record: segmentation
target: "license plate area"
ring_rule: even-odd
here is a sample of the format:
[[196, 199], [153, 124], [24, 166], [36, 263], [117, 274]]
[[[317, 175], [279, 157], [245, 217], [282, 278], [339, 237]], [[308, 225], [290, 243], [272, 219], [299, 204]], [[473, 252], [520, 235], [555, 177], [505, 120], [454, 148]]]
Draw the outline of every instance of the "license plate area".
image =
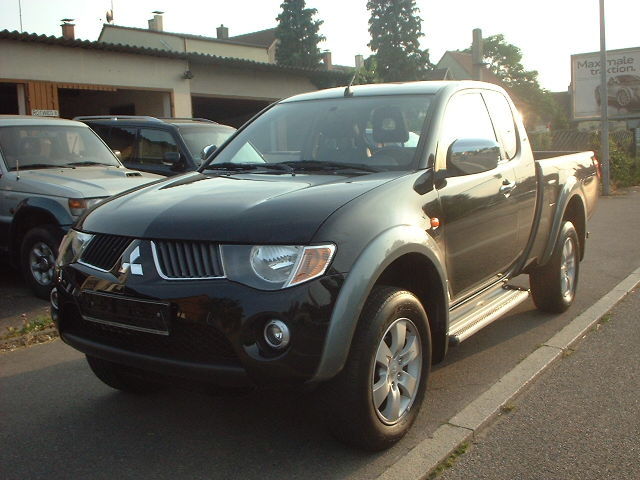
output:
[[171, 312], [169, 303], [138, 299], [123, 297], [111, 294], [94, 292], [83, 292], [80, 298], [82, 317], [88, 321], [138, 331], [161, 335], [169, 335], [170, 316]]

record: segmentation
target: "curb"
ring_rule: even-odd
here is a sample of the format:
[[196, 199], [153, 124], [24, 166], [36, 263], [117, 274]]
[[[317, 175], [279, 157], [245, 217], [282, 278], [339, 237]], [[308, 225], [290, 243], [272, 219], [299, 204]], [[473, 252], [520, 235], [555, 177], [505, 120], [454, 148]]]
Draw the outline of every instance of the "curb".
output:
[[382, 480], [414, 480], [426, 478], [462, 444], [468, 441], [499, 414], [502, 408], [515, 397], [563, 354], [566, 349], [581, 339], [598, 320], [640, 283], [640, 268], [638, 268], [617, 285], [597, 302], [586, 310], [528, 356], [487, 390], [435, 431], [431, 437], [424, 440], [390, 466], [377, 479]]

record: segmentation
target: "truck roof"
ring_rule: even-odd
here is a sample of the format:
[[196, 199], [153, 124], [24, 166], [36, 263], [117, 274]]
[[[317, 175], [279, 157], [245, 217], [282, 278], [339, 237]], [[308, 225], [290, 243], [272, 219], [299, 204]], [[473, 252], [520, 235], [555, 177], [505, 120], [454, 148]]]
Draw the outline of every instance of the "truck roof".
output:
[[[480, 88], [502, 90], [497, 86], [486, 82], [470, 81], [417, 81], [413, 82], [404, 82], [380, 84], [356, 85], [352, 86], [350, 90], [354, 97], [365, 96], [396, 95], [419, 94], [435, 94], [447, 88], [451, 88], [455, 90], [466, 88]], [[283, 100], [281, 103], [286, 103], [300, 101], [336, 98], [344, 97], [346, 87], [345, 86], [296, 95]]]

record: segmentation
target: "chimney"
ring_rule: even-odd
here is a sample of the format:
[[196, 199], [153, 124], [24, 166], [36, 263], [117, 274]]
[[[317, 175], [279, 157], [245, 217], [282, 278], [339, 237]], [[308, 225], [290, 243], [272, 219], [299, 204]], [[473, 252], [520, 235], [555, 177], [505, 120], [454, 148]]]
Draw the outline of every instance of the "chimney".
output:
[[360, 54], [359, 54], [355, 56], [355, 66], [358, 70], [358, 68], [363, 68], [364, 66], [364, 56]]
[[330, 51], [326, 50], [322, 52], [322, 60], [326, 69], [331, 71], [332, 67], [332, 55]]
[[161, 32], [163, 31], [163, 18], [162, 14], [165, 12], [155, 11], [153, 12], [154, 16], [153, 18], [148, 20], [149, 27], [149, 31], [150, 30]]
[[480, 81], [482, 80], [482, 74], [484, 66], [483, 57], [483, 42], [482, 33], [481, 29], [477, 28], [473, 30], [472, 45], [472, 79]]
[[222, 24], [216, 29], [218, 39], [228, 39], [229, 37], [229, 29]]
[[75, 29], [74, 31], [75, 24], [71, 23], [74, 19], [70, 19], [64, 18], [66, 19], [62, 19], [63, 24], [61, 24], [62, 30], [62, 37], [67, 40], [74, 40], [75, 38]]

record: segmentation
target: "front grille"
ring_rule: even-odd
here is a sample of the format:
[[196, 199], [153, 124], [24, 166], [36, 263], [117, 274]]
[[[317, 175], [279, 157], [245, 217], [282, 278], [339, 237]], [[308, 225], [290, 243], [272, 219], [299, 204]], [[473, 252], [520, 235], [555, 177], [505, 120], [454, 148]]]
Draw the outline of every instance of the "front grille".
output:
[[194, 279], [219, 278], [224, 276], [220, 259], [219, 248], [217, 244], [205, 242], [175, 241], [153, 241], [152, 246], [159, 274], [166, 279]]
[[136, 331], [118, 327], [106, 325], [85, 320], [75, 315], [69, 315], [61, 325], [62, 334], [69, 333], [98, 343], [132, 352], [181, 361], [209, 364], [239, 365], [238, 359], [230, 343], [220, 330], [212, 326], [177, 320], [171, 325], [170, 334], [166, 336]]
[[99, 269], [109, 271], [115, 264], [132, 240], [130, 238], [111, 235], [104, 235], [98, 234], [91, 240], [80, 258], [81, 262], [95, 267]]

